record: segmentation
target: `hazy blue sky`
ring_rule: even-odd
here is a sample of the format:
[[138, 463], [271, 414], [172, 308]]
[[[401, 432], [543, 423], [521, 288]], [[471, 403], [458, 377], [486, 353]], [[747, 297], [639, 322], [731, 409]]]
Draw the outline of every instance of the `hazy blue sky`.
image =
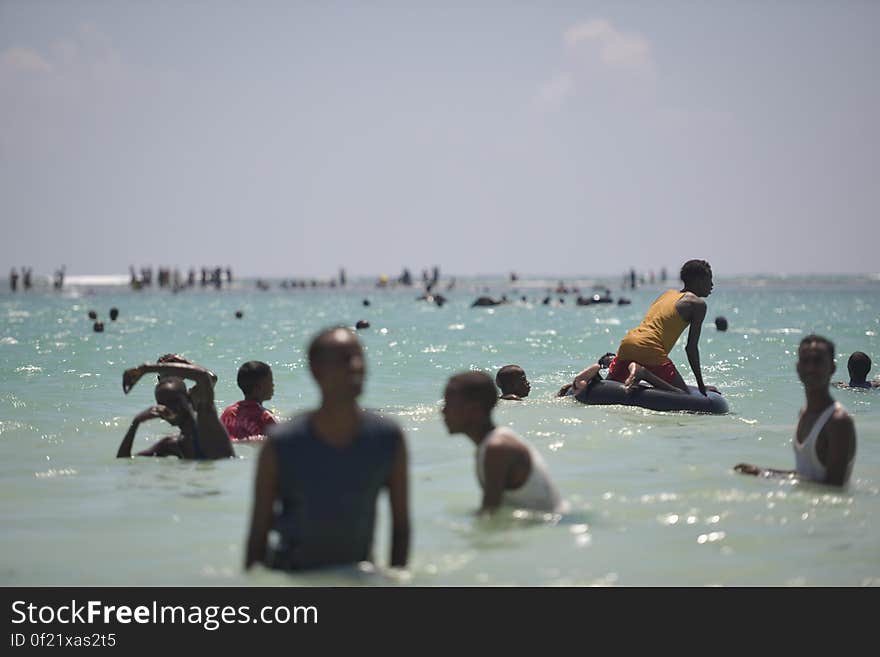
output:
[[450, 273], [616, 274], [629, 268], [674, 270], [689, 257], [707, 258], [718, 274], [757, 272], [878, 272], [880, 162], [880, 2], [372, 2], [0, 1], [0, 155], [1, 267], [28, 264], [45, 273], [64, 262], [72, 273], [126, 273], [129, 264], [231, 264], [240, 274], [329, 276], [344, 264], [351, 275], [389, 273], [437, 264]]

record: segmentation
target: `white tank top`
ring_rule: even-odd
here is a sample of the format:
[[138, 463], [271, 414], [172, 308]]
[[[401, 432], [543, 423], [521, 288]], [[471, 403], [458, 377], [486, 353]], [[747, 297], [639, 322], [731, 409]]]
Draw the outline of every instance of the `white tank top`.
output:
[[[504, 489], [502, 496], [502, 505], [523, 509], [550, 512], [563, 512], [563, 506], [559, 493], [550, 479], [547, 467], [540, 453], [524, 439], [518, 438], [529, 450], [531, 465], [529, 476], [521, 487], [514, 489]], [[484, 463], [486, 447], [490, 438], [501, 428], [496, 428], [478, 446], [477, 463], [478, 477], [481, 487], [485, 487], [485, 468]]]
[[[796, 433], [792, 441], [795, 455], [797, 473], [802, 477], [816, 482], [825, 482], [827, 475], [827, 470], [824, 464], [819, 460], [816, 448], [817, 439], [822, 430], [837, 408], [843, 408], [839, 402], [834, 402], [821, 413], [803, 442], [799, 444]], [[844, 481], [848, 481], [853, 467], [853, 459], [849, 460]]]

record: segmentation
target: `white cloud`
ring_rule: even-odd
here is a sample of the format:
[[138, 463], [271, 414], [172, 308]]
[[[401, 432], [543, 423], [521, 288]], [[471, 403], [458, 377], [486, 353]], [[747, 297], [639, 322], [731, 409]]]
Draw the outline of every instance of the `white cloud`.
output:
[[651, 46], [647, 39], [637, 34], [625, 33], [616, 29], [609, 21], [602, 19], [595, 19], [585, 22], [576, 24], [564, 31], [563, 39], [568, 49], [574, 52], [589, 51], [598, 55], [599, 60], [607, 67], [620, 67], [653, 72], [654, 65], [651, 53]]
[[91, 25], [83, 24], [64, 37], [40, 50], [28, 44], [20, 44], [0, 51], [0, 150], [18, 155], [60, 148], [61, 144], [81, 139], [95, 122], [95, 117], [101, 115], [101, 126], [112, 118], [116, 108], [134, 102], [129, 99], [132, 89], [131, 78], [118, 53], [105, 35]]
[[0, 69], [4, 72], [16, 73], [20, 72], [25, 73], [47, 73], [52, 71], [52, 66], [38, 53], [32, 49], [19, 47], [12, 47], [0, 53]]
[[540, 106], [549, 109], [557, 109], [570, 97], [574, 96], [579, 87], [588, 86], [595, 91], [597, 78], [605, 79], [607, 88], [622, 89], [620, 84], [637, 86], [641, 83], [654, 81], [655, 75], [655, 66], [650, 42], [639, 34], [620, 31], [607, 19], [593, 19], [572, 25], [563, 32], [562, 39], [569, 56], [568, 70], [556, 74], [539, 89], [536, 100]]

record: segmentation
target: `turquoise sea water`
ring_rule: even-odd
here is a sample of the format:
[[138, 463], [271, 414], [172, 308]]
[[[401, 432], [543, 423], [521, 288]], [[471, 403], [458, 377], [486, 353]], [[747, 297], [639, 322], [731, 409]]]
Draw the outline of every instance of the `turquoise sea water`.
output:
[[[571, 294], [563, 305], [542, 306], [549, 280], [520, 281], [515, 291], [503, 280], [460, 280], [443, 308], [416, 301], [416, 288], [378, 290], [367, 284], [340, 289], [258, 291], [249, 283], [224, 291], [132, 292], [125, 288], [75, 288], [62, 292], [0, 293], [0, 585], [594, 585], [880, 585], [880, 392], [832, 391], [854, 416], [859, 444], [852, 480], [846, 489], [759, 479], [732, 473], [731, 466], [742, 461], [789, 469], [794, 461], [790, 441], [803, 394], [794, 369], [797, 342], [813, 330], [837, 342], [838, 379], [845, 379], [848, 353], [861, 349], [880, 362], [880, 279], [869, 277], [717, 279], [701, 341], [704, 379], [725, 392], [732, 412], [724, 417], [661, 413], [621, 407], [589, 407], [553, 395], [579, 369], [616, 345], [662, 289], [657, 285], [613, 293], [631, 298], [633, 305], [577, 307]], [[218, 407], [240, 399], [234, 376], [241, 361], [260, 358], [273, 366], [277, 392], [267, 406], [285, 418], [313, 406], [319, 397], [304, 365], [303, 347], [317, 328], [364, 319], [372, 325], [360, 334], [367, 351], [368, 375], [363, 404], [396, 416], [409, 441], [413, 538], [409, 571], [405, 577], [386, 575], [389, 529], [386, 497], [380, 497], [375, 549], [380, 571], [346, 568], [296, 576], [241, 569], [257, 447], [238, 445], [236, 460], [198, 464], [165, 459], [116, 460], [115, 451], [133, 416], [152, 402], [152, 387], [146, 378], [127, 397], [120, 388], [123, 369], [176, 351], [217, 372]], [[495, 369], [510, 362], [523, 366], [533, 386], [524, 403], [500, 402], [495, 421], [511, 426], [540, 450], [572, 511], [560, 517], [522, 517], [508, 512], [489, 520], [473, 516], [480, 498], [470, 440], [447, 435], [438, 410], [446, 377], [465, 368]], [[484, 289], [530, 302], [492, 308], [468, 307]], [[135, 446], [141, 449], [171, 430], [159, 420], [141, 427]], [[684, 336], [671, 355], [686, 380], [694, 383], [683, 350]], [[93, 334], [87, 311], [99, 312], [107, 331]], [[718, 314], [729, 318], [729, 332], [717, 333], [711, 320]], [[566, 281], [591, 294], [590, 281]], [[121, 310], [114, 324], [106, 315], [112, 305]]]

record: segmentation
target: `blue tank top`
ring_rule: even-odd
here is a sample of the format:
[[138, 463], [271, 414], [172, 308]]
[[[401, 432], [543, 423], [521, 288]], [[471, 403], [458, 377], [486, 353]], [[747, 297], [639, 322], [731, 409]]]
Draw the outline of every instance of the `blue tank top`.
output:
[[277, 453], [280, 505], [276, 512], [274, 527], [281, 540], [268, 561], [273, 568], [296, 570], [371, 560], [377, 495], [388, 482], [401, 430], [395, 422], [364, 410], [360, 429], [351, 444], [342, 449], [326, 444], [316, 435], [310, 413], [298, 416], [289, 422], [275, 427], [268, 436]]

